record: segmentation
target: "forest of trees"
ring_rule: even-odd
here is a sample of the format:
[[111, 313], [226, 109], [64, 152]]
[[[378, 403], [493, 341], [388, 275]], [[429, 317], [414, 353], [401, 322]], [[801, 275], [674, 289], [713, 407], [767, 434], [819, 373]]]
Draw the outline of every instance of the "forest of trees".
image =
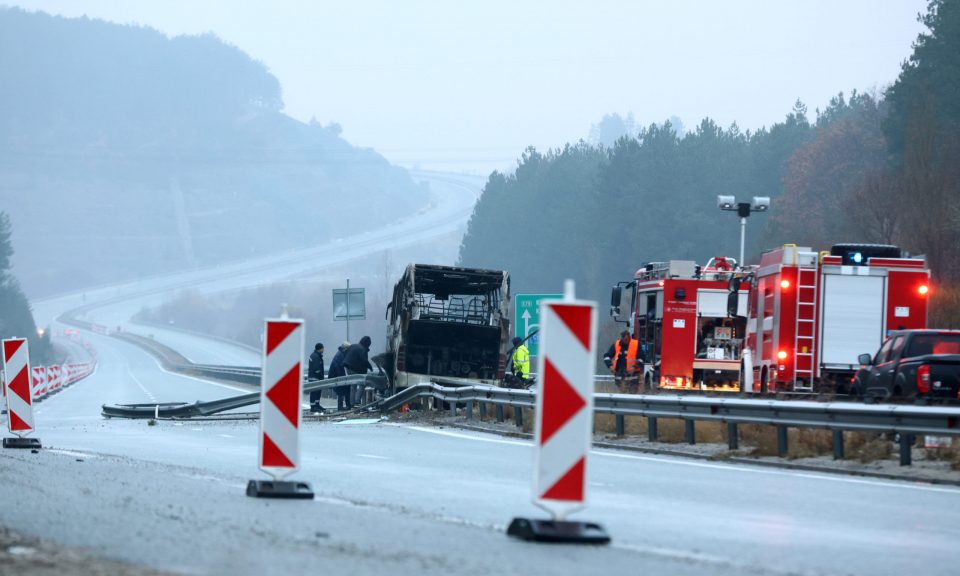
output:
[[932, 0], [922, 20], [926, 27], [896, 82], [882, 94], [840, 93], [812, 115], [799, 100], [781, 122], [754, 132], [740, 130], [736, 123], [724, 129], [708, 118], [680, 136], [669, 122], [644, 128], [605, 147], [601, 135], [620, 124], [608, 117], [595, 128], [594, 143], [581, 142], [544, 153], [528, 148], [513, 174], [492, 173], [474, 212], [460, 250], [461, 265], [510, 269], [516, 292], [549, 293], [558, 291], [564, 278], [575, 278], [580, 295], [606, 302], [611, 285], [628, 278], [644, 262], [675, 259], [705, 261], [715, 255], [736, 255], [739, 251], [738, 219], [716, 209], [716, 195], [772, 196], [770, 213], [751, 217], [747, 227], [747, 261], [755, 261], [761, 250], [790, 242], [825, 250], [836, 241], [894, 243], [911, 253], [926, 255], [935, 280], [930, 323], [935, 325], [960, 327], [960, 166], [960, 3]]
[[50, 359], [50, 334], [39, 335], [30, 308], [29, 303], [16, 278], [10, 271], [11, 258], [14, 252], [11, 240], [11, 227], [8, 215], [0, 210], [0, 338], [27, 337], [30, 345], [31, 357], [37, 366]]
[[168, 37], [153, 29], [0, 7], [0, 205], [10, 216], [17, 253], [13, 265], [24, 291], [32, 298], [160, 272], [218, 263], [316, 243], [387, 222], [424, 205], [427, 193], [404, 172], [372, 150], [353, 147], [341, 138], [338, 124], [303, 123], [284, 115], [281, 85], [263, 64], [212, 35]]

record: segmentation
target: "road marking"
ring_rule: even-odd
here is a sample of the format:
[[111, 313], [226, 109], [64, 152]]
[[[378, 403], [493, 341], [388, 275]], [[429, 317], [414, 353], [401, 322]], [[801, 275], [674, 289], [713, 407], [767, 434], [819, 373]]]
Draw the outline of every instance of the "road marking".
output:
[[45, 449], [44, 452], [59, 454], [75, 457], [90, 458], [90, 459], [99, 458], [100, 456], [96, 454], [83, 452], [60, 449]]
[[191, 380], [205, 384], [224, 388], [235, 391], [247, 393], [251, 391], [251, 390], [199, 378], [170, 371], [164, 368], [157, 358], [148, 354], [148, 356], [152, 358], [160, 370], [168, 374], [182, 378]]
[[145, 394], [146, 394], [150, 401], [156, 402], [156, 398], [154, 396], [140, 381], [132, 372], [128, 366], [128, 374], [135, 382]]
[[235, 436], [228, 434], [221, 434], [218, 436], [225, 438], [235, 438]]
[[681, 456], [673, 457], [643, 456], [632, 454], [624, 454], [602, 450], [592, 450], [596, 455], [614, 458], [638, 460], [720, 470], [732, 470], [770, 475], [821, 480], [852, 484], [869, 485], [882, 487], [908, 489], [914, 491], [919, 490], [940, 493], [959, 494], [960, 489], [916, 483], [912, 481], [890, 481], [886, 480], [849, 477], [827, 473], [823, 473], [773, 469], [756, 466], [744, 466], [733, 464], [717, 464], [695, 461], [684, 461]]
[[390, 423], [386, 425], [398, 426], [413, 430], [444, 436], [500, 444], [512, 445], [517, 446], [532, 447], [532, 442], [509, 440], [472, 435], [418, 426], [405, 426], [401, 424]]
[[[852, 484], [925, 491], [937, 493], [959, 494], [960, 489], [919, 483], [912, 481], [892, 481], [877, 479], [857, 478], [831, 474], [826, 472], [822, 473], [772, 469], [756, 466], [748, 466], [732, 464], [718, 464], [684, 459], [680, 456], [651, 456], [620, 453], [612, 451], [595, 449], [590, 452], [595, 455], [604, 457], [672, 464], [680, 466], [694, 467], [730, 471], [751, 472], [751, 473], [831, 481]], [[390, 425], [433, 434], [482, 442], [532, 447], [532, 442], [499, 439], [481, 435], [473, 435], [417, 426], [406, 426], [396, 423], [390, 423]]]
[[390, 458], [383, 456], [368, 454], [359, 453], [355, 455], [362, 458], [385, 460], [389, 460]]

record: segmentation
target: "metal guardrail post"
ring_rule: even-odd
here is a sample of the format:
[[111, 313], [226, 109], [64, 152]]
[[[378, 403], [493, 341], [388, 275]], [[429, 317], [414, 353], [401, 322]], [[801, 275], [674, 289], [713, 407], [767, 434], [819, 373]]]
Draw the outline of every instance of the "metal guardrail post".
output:
[[617, 414], [616, 417], [616, 433], [619, 438], [625, 435], [625, 416]]
[[728, 436], [728, 448], [731, 450], [739, 450], [739, 440], [738, 427], [737, 423], [731, 422], [727, 424]]
[[912, 446], [915, 440], [915, 435], [908, 433], [901, 433], [899, 440], [900, 466], [910, 466], [912, 463]]
[[496, 421], [501, 424], [504, 420], [504, 412], [503, 407], [500, 403], [495, 405]]
[[469, 420], [473, 420], [473, 412], [474, 412], [473, 408], [474, 402], [471, 400], [466, 403], [466, 418]]
[[487, 418], [487, 405], [486, 403], [481, 401], [480, 403], [479, 401], [480, 419], [481, 421], [485, 421]]
[[688, 444], [692, 445], [696, 444], [695, 431], [695, 421], [691, 419], [684, 420], [685, 426], [685, 439]]
[[658, 431], [657, 418], [653, 417], [648, 417], [648, 441], [657, 441], [658, 437]]
[[515, 423], [518, 428], [523, 428], [523, 408], [519, 406], [514, 407]]
[[776, 429], [777, 431], [777, 445], [778, 455], [781, 457], [785, 457], [788, 452], [788, 430], [786, 426], [778, 425]]
[[457, 405], [456, 401], [450, 401], [449, 404], [450, 415], [453, 417], [457, 417]]
[[845, 456], [843, 430], [833, 430], [833, 458], [836, 460], [842, 460]]

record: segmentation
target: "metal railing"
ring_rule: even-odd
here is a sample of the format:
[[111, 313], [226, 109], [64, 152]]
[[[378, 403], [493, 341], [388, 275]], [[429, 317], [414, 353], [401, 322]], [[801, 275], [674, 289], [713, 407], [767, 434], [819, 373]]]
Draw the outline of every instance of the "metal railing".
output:
[[[617, 435], [624, 435], [626, 416], [639, 416], [647, 418], [649, 440], [657, 440], [657, 422], [659, 418], [679, 419], [685, 422], [685, 439], [690, 444], [695, 444], [695, 427], [697, 421], [726, 423], [728, 444], [731, 450], [739, 449], [739, 424], [769, 425], [776, 428], [778, 452], [782, 457], [788, 454], [788, 428], [832, 429], [834, 458], [844, 458], [844, 431], [863, 431], [895, 434], [899, 435], [901, 465], [910, 465], [910, 450], [916, 435], [960, 436], [960, 408], [948, 406], [885, 405], [795, 400], [791, 401], [659, 394], [645, 395], [598, 393], [594, 395], [594, 412], [615, 415]], [[503, 407], [513, 406], [516, 425], [523, 427], [523, 409], [534, 409], [536, 391], [476, 385], [457, 379], [445, 379], [410, 387], [366, 406], [385, 412], [396, 410], [419, 399], [430, 398], [441, 408], [445, 403], [454, 414], [462, 404], [469, 419], [473, 416], [474, 403], [478, 404], [483, 419], [487, 405], [494, 405], [498, 420], [503, 421]], [[209, 402], [103, 406], [103, 415], [109, 417], [144, 418], [187, 418], [211, 415], [259, 403], [260, 392]], [[170, 369], [254, 384], [260, 383], [260, 368], [176, 363]], [[305, 392], [358, 384], [383, 391], [387, 388], [383, 374], [366, 374], [319, 381], [308, 381], [303, 388]], [[162, 346], [144, 338], [140, 345], [155, 347], [154, 353], [162, 357]], [[609, 377], [597, 376], [597, 382], [608, 381]]]

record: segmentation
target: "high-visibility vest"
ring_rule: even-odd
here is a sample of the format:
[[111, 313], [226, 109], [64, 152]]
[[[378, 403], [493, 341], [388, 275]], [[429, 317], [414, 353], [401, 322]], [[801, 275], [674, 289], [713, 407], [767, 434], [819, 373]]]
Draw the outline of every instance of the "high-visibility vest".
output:
[[[631, 339], [628, 345], [626, 360], [626, 373], [629, 374], [635, 372], [638, 367], [638, 356], [639, 342], [635, 339]], [[621, 342], [619, 339], [615, 342], [613, 363], [611, 366], [611, 371], [616, 371], [621, 351]]]
[[529, 350], [523, 343], [515, 349], [513, 359], [513, 370], [514, 374], [521, 373], [525, 377], [529, 377], [530, 369]]

